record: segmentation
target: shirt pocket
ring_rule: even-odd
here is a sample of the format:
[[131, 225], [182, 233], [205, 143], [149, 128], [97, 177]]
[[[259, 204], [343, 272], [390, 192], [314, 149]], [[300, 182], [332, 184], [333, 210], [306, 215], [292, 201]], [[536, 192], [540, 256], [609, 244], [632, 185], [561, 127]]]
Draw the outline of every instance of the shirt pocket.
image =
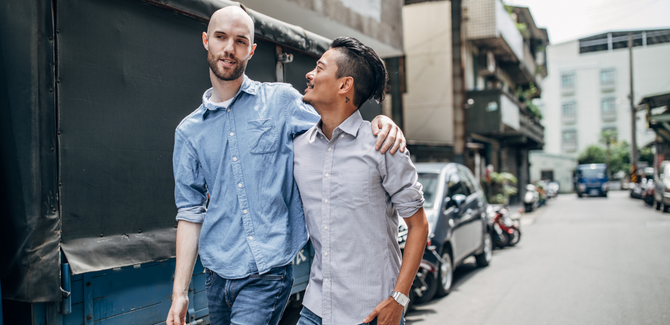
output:
[[276, 152], [278, 147], [278, 141], [277, 132], [274, 119], [263, 119], [248, 121], [246, 125], [246, 132], [247, 134], [250, 153], [255, 154], [264, 154]]
[[369, 195], [370, 189], [369, 184], [370, 180], [369, 171], [367, 168], [352, 168], [342, 172], [338, 178], [338, 183], [343, 199], [340, 204], [344, 207], [348, 207], [355, 210], [367, 207], [369, 203]]

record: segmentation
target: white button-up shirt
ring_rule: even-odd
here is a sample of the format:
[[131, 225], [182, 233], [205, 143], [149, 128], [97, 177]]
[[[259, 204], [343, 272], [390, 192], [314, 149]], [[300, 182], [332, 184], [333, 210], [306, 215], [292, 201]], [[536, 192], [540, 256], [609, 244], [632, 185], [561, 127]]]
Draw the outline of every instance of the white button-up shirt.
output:
[[408, 151], [382, 154], [374, 148], [377, 137], [372, 134], [370, 123], [362, 119], [361, 114], [357, 111], [335, 129], [330, 141], [323, 135], [320, 122], [304, 134], [294, 139], [294, 174], [302, 199], [308, 230], [315, 252], [308, 285], [303, 302], [304, 306], [322, 318], [323, 324], [359, 324], [382, 301], [388, 298], [395, 286], [401, 263], [401, 253], [397, 242], [398, 226], [398, 216], [410, 217], [421, 208], [424, 200], [421, 185]]

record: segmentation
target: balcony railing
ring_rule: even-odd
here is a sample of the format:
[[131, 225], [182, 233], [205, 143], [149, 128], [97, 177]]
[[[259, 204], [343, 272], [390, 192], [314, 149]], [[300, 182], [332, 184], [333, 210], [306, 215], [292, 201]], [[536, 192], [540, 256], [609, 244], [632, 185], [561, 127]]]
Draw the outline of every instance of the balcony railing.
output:
[[535, 81], [534, 76], [536, 69], [535, 59], [511, 17], [500, 0], [471, 0], [464, 2], [468, 17], [466, 29], [466, 38], [475, 44], [489, 49], [494, 53], [502, 68], [507, 70], [516, 83], [523, 84]]
[[490, 90], [472, 91], [467, 92], [467, 99], [472, 103], [467, 110], [467, 127], [469, 132], [491, 137], [514, 137], [520, 141], [541, 148], [543, 144], [544, 128], [535, 117], [530, 114], [525, 108], [521, 107], [518, 101], [512, 96], [508, 94], [501, 89], [488, 89]]

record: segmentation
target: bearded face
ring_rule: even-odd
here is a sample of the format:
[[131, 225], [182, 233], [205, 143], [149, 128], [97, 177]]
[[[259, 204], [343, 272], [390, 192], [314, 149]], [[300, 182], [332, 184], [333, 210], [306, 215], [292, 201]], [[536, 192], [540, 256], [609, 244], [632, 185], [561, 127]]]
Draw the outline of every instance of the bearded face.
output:
[[240, 60], [235, 58], [232, 54], [224, 53], [220, 55], [216, 55], [211, 52], [208, 52], [208, 59], [209, 65], [215, 76], [221, 80], [225, 81], [236, 80], [244, 74], [248, 60]]

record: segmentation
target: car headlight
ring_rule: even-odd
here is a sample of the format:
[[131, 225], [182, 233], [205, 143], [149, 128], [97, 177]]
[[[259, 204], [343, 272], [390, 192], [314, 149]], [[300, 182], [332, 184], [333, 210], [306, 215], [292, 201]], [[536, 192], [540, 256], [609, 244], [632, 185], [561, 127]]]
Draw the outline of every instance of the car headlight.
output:
[[582, 191], [584, 191], [586, 188], [585, 184], [581, 183], [579, 184], [578, 185], [578, 189]]
[[606, 191], [608, 188], [609, 183], [608, 182], [604, 182], [602, 185], [602, 190]]

